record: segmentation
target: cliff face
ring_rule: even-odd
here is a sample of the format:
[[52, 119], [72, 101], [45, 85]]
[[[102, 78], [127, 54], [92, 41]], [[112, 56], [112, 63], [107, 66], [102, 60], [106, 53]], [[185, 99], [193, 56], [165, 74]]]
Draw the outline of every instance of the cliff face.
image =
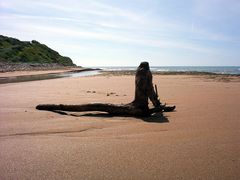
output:
[[47, 64], [45, 63], [53, 64], [57, 64], [65, 66], [75, 66], [75, 65], [72, 60], [68, 57], [61, 56], [59, 53], [53, 50], [45, 45], [38, 42], [34, 40], [30, 42], [28, 41], [21, 41], [17, 39], [0, 35], [0, 62], [13, 63], [34, 63]]

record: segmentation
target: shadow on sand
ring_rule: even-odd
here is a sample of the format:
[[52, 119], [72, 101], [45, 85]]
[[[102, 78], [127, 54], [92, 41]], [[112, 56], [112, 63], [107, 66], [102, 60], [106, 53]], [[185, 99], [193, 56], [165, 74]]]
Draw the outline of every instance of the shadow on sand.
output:
[[[56, 110], [54, 111], [49, 111], [52, 112], [57, 113], [63, 115], [78, 117], [91, 117], [104, 118], [123, 117], [129, 117], [139, 119], [145, 122], [152, 123], [169, 123], [169, 121], [167, 117], [162, 113], [156, 113], [149, 117], [140, 117], [126, 116], [120, 115], [122, 116], [112, 115], [107, 113], [97, 112], [80, 114], [72, 113], [68, 113], [64, 111], [60, 111]], [[6, 134], [0, 135], [0, 139], [2, 137], [20, 136], [24, 136], [28, 135], [32, 136], [41, 135], [49, 135], [71, 133], [77, 133], [86, 131], [92, 128], [86, 128], [88, 129], [73, 130], [69, 130], [61, 131], [63, 130], [57, 131], [46, 131], [40, 132], [42, 131], [36, 132], [28, 132], [12, 134]]]
[[137, 117], [129, 116], [117, 115], [113, 115], [106, 113], [97, 112], [91, 113], [78, 114], [72, 113], [68, 113], [64, 111], [54, 110], [56, 111], [50, 111], [56, 113], [63, 115], [78, 117], [85, 117], [83, 116], [92, 117], [105, 118], [122, 117], [130, 117], [142, 120], [143, 121], [151, 123], [168, 123], [169, 121], [167, 116], [166, 116], [162, 113], [156, 113], [148, 117], [144, 117], [136, 116]]

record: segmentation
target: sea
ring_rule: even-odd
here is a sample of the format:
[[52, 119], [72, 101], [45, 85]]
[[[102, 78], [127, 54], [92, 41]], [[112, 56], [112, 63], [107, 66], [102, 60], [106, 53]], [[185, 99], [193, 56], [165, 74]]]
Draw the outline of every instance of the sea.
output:
[[[240, 66], [153, 66], [150, 68], [152, 72], [204, 72], [208, 73], [225, 74], [240, 75]], [[137, 69], [137, 67], [131, 66], [113, 66], [111, 67], [96, 67], [94, 68], [99, 68], [105, 71], [132, 71]]]

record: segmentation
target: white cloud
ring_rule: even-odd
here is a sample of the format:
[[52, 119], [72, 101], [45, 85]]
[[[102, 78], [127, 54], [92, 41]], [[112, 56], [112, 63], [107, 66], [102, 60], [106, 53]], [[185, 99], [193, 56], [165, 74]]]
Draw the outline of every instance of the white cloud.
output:
[[24, 23], [24, 26], [22, 26], [22, 23], [16, 23], [12, 26], [17, 29], [24, 32], [30, 30], [34, 32], [40, 32], [44, 36], [53, 36], [57, 38], [58, 37], [59, 38], [64, 37], [64, 39], [73, 38], [77, 39], [76, 40], [80, 39], [102, 41], [106, 41], [114, 43], [130, 44], [137, 46], [147, 47], [166, 48], [187, 49], [199, 52], [203, 52], [208, 53], [212, 51], [214, 49], [210, 49], [199, 46], [189, 41], [190, 42], [185, 41], [185, 42], [180, 39], [174, 39], [168, 38], [164, 36], [156, 39], [148, 36], [147, 37], [141, 36], [136, 33], [135, 34], [131, 33], [126, 33], [104, 32], [99, 32], [89, 31], [78, 29], [74, 29], [63, 27], [50, 26], [50, 25], [46, 26], [42, 26], [37, 24], [32, 23], [28, 24]]

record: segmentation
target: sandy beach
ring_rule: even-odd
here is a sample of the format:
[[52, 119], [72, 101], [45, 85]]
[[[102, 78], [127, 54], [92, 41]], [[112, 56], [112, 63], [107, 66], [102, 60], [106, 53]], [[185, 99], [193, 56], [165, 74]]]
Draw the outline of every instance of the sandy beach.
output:
[[7, 77], [23, 76], [36, 75], [48, 74], [59, 73], [63, 73], [73, 71], [80, 71], [85, 69], [87, 68], [83, 68], [75, 67], [77, 68], [72, 67], [70, 68], [61, 69], [45, 70], [41, 70], [29, 71], [31, 70], [27, 71], [20, 71], [6, 72], [0, 73], [0, 78]]
[[[240, 110], [240, 81], [220, 81], [202, 76], [184, 75], [154, 75], [153, 80], [158, 86], [159, 94], [162, 102], [177, 105], [176, 111], [160, 114], [147, 118], [121, 117], [112, 117], [102, 113], [93, 112], [81, 113], [73, 112], [65, 115], [44, 111], [35, 110], [36, 105], [44, 103], [67, 104], [78, 104], [94, 102], [106, 102], [118, 104], [132, 102], [134, 94], [134, 76], [130, 75], [118, 76], [107, 75], [102, 76], [66, 78], [6, 84], [0, 84], [0, 179], [141, 179], [212, 179], [216, 180], [235, 179], [240, 179]], [[12, 72], [16, 74], [7, 73], [11, 76], [21, 75], [16, 72]]]

